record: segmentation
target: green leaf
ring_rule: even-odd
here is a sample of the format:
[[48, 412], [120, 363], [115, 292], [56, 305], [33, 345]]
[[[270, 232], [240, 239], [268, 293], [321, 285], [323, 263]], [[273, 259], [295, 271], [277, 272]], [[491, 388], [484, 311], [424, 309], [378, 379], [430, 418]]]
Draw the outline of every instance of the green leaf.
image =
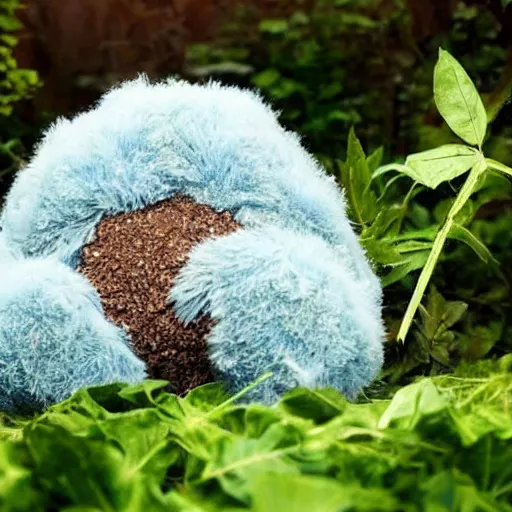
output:
[[373, 174], [378, 168], [381, 164], [383, 156], [384, 150], [382, 146], [377, 149], [371, 154], [367, 157], [367, 162], [370, 173], [371, 174]]
[[345, 163], [339, 162], [341, 174], [340, 178], [345, 190], [346, 197], [348, 202], [350, 216], [358, 223], [363, 224], [370, 222], [374, 219], [377, 214], [377, 199], [375, 193], [370, 189], [371, 179], [371, 174], [369, 165], [366, 156], [353, 128], [349, 131], [347, 154], [347, 159]]
[[482, 324], [473, 326], [469, 323], [465, 328], [463, 333], [459, 334], [457, 341], [460, 348], [460, 352], [463, 358], [470, 361], [476, 361], [484, 358], [489, 352], [503, 336], [503, 323], [500, 321], [495, 321], [485, 325]]
[[438, 339], [450, 328], [461, 319], [467, 310], [468, 305], [460, 301], [446, 301], [433, 285], [432, 285], [426, 308], [423, 311], [422, 320], [423, 318], [424, 331], [430, 341], [434, 342]]
[[492, 159], [487, 158], [485, 161], [489, 168], [502, 173], [509, 176], [512, 176], [512, 168], [509, 167], [503, 164]]
[[273, 68], [269, 68], [252, 76], [252, 81], [256, 87], [263, 89], [267, 89], [269, 86], [273, 85], [280, 79], [281, 75], [279, 71]]
[[350, 25], [357, 27], [368, 28], [372, 28], [376, 27], [377, 23], [369, 17], [354, 13], [343, 13], [340, 20], [343, 24]]
[[403, 263], [403, 257], [395, 248], [392, 240], [372, 239], [364, 240], [363, 245], [368, 258], [373, 262], [385, 266], [391, 266]]
[[287, 456], [298, 451], [299, 447], [291, 434], [294, 429], [280, 424], [275, 424], [265, 431], [260, 439], [242, 439], [224, 438], [217, 443], [214, 455], [207, 465], [201, 478], [201, 483], [214, 479], [218, 480], [224, 491], [230, 495], [245, 503], [249, 502], [250, 494], [250, 483], [255, 476], [263, 472], [286, 473], [299, 473], [298, 469]]
[[139, 407], [152, 407], [155, 403], [155, 397], [162, 389], [168, 385], [168, 382], [163, 380], [147, 380], [138, 384], [127, 387], [120, 390], [119, 395], [124, 399], [134, 404]]
[[221, 383], [209, 383], [204, 385], [196, 387], [188, 393], [182, 401], [182, 405], [187, 406], [191, 406], [195, 408], [206, 412], [211, 411], [215, 408], [223, 404], [229, 397], [224, 387]]
[[259, 27], [260, 31], [273, 34], [279, 34], [283, 33], [287, 31], [289, 27], [288, 21], [284, 19], [268, 19], [260, 22]]
[[31, 466], [30, 456], [26, 446], [20, 443], [0, 441], [0, 510], [19, 512], [30, 510], [46, 510], [47, 499], [37, 486]]
[[439, 184], [453, 179], [461, 175], [466, 172], [475, 165], [479, 158], [479, 153], [472, 148], [463, 145], [453, 144], [449, 144], [427, 151], [410, 155], [405, 162], [406, 169], [403, 171], [416, 181], [425, 185], [430, 188], [435, 189]]
[[460, 301], [446, 301], [433, 285], [432, 286], [427, 302], [426, 307], [422, 305], [419, 306], [420, 319], [416, 322], [418, 327], [414, 334], [416, 339], [417, 345], [423, 347], [424, 352], [436, 360], [443, 365], [450, 366], [450, 346], [453, 342], [455, 335], [450, 329], [454, 324], [461, 320], [467, 309], [468, 305]]
[[487, 127], [487, 115], [481, 97], [467, 73], [454, 57], [440, 48], [439, 58], [434, 71], [434, 98], [439, 111], [452, 130], [462, 139], [471, 145], [480, 147], [484, 139]]
[[428, 250], [422, 250], [420, 251], [412, 252], [402, 258], [399, 264], [393, 266], [392, 270], [381, 279], [382, 287], [386, 287], [401, 280], [411, 273], [424, 267], [428, 259], [430, 251]]
[[423, 416], [433, 415], [445, 409], [448, 404], [447, 400], [440, 394], [436, 387], [430, 379], [423, 379], [416, 383], [403, 388], [398, 391], [393, 398], [390, 404], [380, 419], [378, 426], [379, 429], [386, 429], [392, 424], [398, 424], [401, 428], [408, 429], [413, 429]]
[[346, 486], [329, 479], [316, 476], [303, 475], [263, 473], [257, 476], [253, 489], [253, 512], [283, 511], [296, 512], [310, 512], [314, 511], [333, 512], [348, 510], [366, 511], [371, 512], [396, 511], [398, 503], [388, 490], [382, 489], [368, 489], [358, 485]]
[[[333, 390], [294, 390], [273, 407], [260, 404], [234, 404], [238, 394], [226, 400], [221, 387], [216, 384], [201, 386], [182, 399], [159, 389], [159, 383], [130, 386], [116, 384], [84, 389], [37, 418], [11, 421], [24, 430], [12, 440], [0, 440], [0, 510], [14, 511], [65, 510], [70, 512], [127, 511], [241, 512], [245, 510], [289, 510], [297, 512], [316, 510], [372, 511], [455, 510], [493, 510], [511, 512], [512, 482], [512, 418], [509, 411], [512, 398], [512, 355], [496, 361], [461, 366], [453, 373], [422, 380], [397, 391], [393, 398], [351, 404]], [[438, 328], [453, 325], [461, 315], [452, 303], [438, 299], [426, 305], [428, 330], [440, 344], [446, 336]]]
[[332, 389], [316, 390], [310, 390], [303, 388], [298, 388], [291, 391], [285, 395], [279, 405], [289, 413], [298, 416], [310, 419], [319, 424], [323, 423], [342, 413], [346, 405], [346, 401], [342, 398], [338, 392]]
[[481, 260], [486, 263], [492, 262], [495, 266], [500, 264], [493, 256], [489, 249], [470, 231], [466, 228], [456, 223], [454, 223], [450, 231], [449, 238], [461, 241], [470, 247]]

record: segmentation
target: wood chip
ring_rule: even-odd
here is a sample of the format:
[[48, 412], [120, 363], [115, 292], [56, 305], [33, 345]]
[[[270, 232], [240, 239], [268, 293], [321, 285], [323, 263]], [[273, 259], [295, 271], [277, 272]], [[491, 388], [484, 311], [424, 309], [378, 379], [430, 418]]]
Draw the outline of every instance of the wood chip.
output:
[[96, 240], [83, 248], [79, 271], [87, 277], [99, 292], [106, 316], [118, 325], [128, 330], [135, 352], [147, 363], [150, 378], [169, 380], [172, 391], [182, 394], [197, 386], [214, 380], [207, 355], [206, 337], [212, 326], [212, 320], [205, 316], [185, 327], [177, 318], [167, 300], [173, 280], [186, 262], [192, 247], [210, 237], [224, 235], [235, 231], [240, 227], [229, 212], [217, 212], [207, 205], [201, 205], [182, 195], [177, 196], [142, 210], [106, 218], [98, 224]]

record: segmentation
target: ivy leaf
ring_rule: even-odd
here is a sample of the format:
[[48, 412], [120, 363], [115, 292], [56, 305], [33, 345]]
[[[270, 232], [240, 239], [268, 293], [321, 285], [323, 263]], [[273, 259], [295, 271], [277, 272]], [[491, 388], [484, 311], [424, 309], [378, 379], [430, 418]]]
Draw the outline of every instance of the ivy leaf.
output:
[[471, 79], [457, 60], [446, 51], [440, 49], [439, 58], [434, 71], [434, 97], [438, 110], [452, 130], [462, 139], [469, 144], [480, 147], [484, 139], [487, 126], [487, 115], [481, 98]]
[[447, 144], [434, 149], [410, 155], [407, 158], [403, 172], [415, 180], [434, 190], [441, 183], [451, 180], [461, 175], [466, 172], [475, 165], [479, 157], [479, 153], [475, 150], [467, 146], [456, 144]]
[[423, 331], [426, 336], [432, 341], [438, 340], [456, 323], [462, 318], [467, 309], [467, 304], [460, 301], [446, 301], [433, 285], [432, 286], [427, 302], [427, 306], [422, 309]]

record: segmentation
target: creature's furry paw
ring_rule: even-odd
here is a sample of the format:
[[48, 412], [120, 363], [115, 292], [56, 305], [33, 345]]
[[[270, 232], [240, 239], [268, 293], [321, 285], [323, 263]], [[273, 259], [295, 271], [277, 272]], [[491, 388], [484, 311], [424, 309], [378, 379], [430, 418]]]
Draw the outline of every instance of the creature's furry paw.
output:
[[313, 387], [332, 386], [352, 398], [375, 377], [382, 364], [382, 328], [378, 303], [381, 289], [374, 287], [373, 281], [358, 278], [321, 238], [270, 227], [262, 230], [242, 230], [228, 236], [205, 242], [194, 249], [187, 264], [178, 277], [170, 295], [179, 316], [187, 323], [202, 313], [210, 314], [216, 324], [208, 339], [211, 358], [216, 370], [234, 392], [240, 390], [267, 370], [273, 371], [273, 377], [257, 388], [250, 398], [272, 403], [284, 392], [298, 385]]
[[126, 343], [123, 331], [106, 320], [101, 309], [98, 295], [86, 279], [64, 265], [50, 259], [33, 259], [0, 263], [0, 273], [3, 281], [0, 290], [0, 410], [25, 409], [39, 409], [65, 398], [82, 386], [103, 384], [113, 382], [136, 382], [145, 378], [144, 363], [137, 358]]

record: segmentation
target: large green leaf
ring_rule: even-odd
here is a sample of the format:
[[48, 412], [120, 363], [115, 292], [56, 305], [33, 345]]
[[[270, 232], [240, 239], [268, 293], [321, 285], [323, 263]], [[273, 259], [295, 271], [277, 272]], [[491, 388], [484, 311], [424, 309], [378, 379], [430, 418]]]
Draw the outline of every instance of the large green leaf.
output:
[[447, 408], [448, 404], [446, 398], [441, 395], [436, 387], [431, 380], [425, 379], [401, 389], [396, 393], [391, 402], [379, 421], [378, 428], [385, 429], [393, 424], [397, 424], [404, 429], [413, 429], [422, 416], [433, 415]]
[[20, 443], [12, 442], [0, 441], [0, 510], [5, 511], [21, 512], [31, 510], [45, 510], [47, 501], [44, 495], [35, 485], [35, 478], [30, 466], [30, 456], [26, 446]]
[[406, 169], [403, 171], [416, 181], [425, 185], [430, 188], [435, 189], [439, 184], [453, 179], [466, 172], [475, 165], [479, 157], [479, 153], [475, 150], [467, 146], [455, 144], [448, 144], [437, 148], [408, 156], [405, 164]]
[[310, 512], [314, 511], [329, 512], [336, 512], [352, 510], [373, 512], [396, 511], [398, 505], [397, 501], [390, 492], [384, 489], [368, 489], [358, 485], [343, 486], [332, 480], [316, 476], [306, 475], [282, 474], [265, 473], [257, 476], [253, 490], [254, 496], [254, 512], [286, 511], [291, 512]]
[[296, 442], [292, 433], [294, 429], [285, 425], [274, 424], [258, 439], [227, 438], [223, 439], [217, 444], [214, 456], [205, 467], [201, 482], [207, 482], [214, 479], [218, 481], [225, 492], [243, 502], [248, 502], [250, 497], [250, 487], [252, 479], [257, 475], [263, 472], [288, 473], [299, 473], [298, 468], [287, 455], [299, 451], [299, 446]]
[[434, 98], [439, 111], [452, 130], [464, 141], [474, 146], [481, 146], [484, 139], [487, 127], [487, 115], [481, 98], [471, 79], [457, 60], [446, 51], [440, 49], [439, 58], [434, 71]]

